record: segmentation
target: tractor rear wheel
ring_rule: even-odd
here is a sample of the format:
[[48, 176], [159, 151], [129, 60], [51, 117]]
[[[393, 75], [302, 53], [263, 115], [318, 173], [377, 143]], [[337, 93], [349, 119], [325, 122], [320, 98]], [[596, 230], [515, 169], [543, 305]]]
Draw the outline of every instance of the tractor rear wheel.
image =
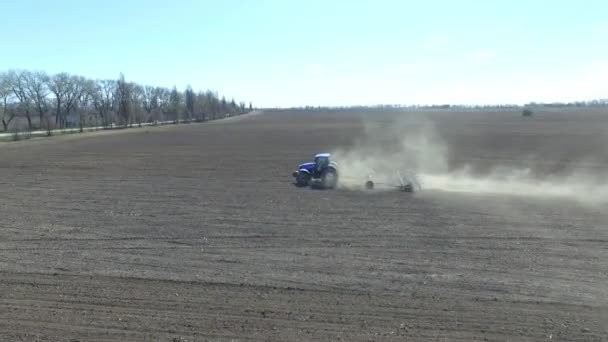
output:
[[338, 175], [336, 171], [336, 170], [330, 168], [325, 170], [324, 170], [321, 176], [322, 183], [324, 189], [333, 189], [337, 187], [338, 181]]

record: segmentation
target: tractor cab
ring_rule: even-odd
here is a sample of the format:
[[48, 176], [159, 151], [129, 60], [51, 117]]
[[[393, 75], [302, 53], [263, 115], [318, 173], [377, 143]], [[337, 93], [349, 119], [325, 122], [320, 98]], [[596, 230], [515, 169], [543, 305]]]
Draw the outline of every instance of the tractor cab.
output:
[[315, 155], [314, 162], [314, 166], [312, 174], [313, 178], [319, 178], [321, 177], [321, 173], [330, 165], [330, 154], [328, 153], [322, 153]]

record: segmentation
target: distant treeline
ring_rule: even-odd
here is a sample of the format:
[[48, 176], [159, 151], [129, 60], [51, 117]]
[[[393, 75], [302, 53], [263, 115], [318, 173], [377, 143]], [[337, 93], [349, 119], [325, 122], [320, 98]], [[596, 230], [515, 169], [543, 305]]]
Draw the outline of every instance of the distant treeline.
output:
[[22, 121], [21, 125], [30, 130], [38, 128], [48, 129], [53, 128], [80, 127], [116, 124], [123, 125], [160, 121], [169, 121], [182, 122], [214, 120], [228, 116], [242, 114], [253, 109], [252, 105], [226, 98], [211, 90], [195, 92], [190, 86], [181, 91], [174, 87], [172, 89], [139, 84], [126, 81], [122, 72], [117, 80], [94, 80], [66, 73], [51, 75], [37, 71], [12, 70], [0, 73], [0, 117], [3, 129], [8, 130], [12, 122]]
[[288, 108], [292, 110], [347, 110], [369, 110], [369, 109], [394, 110], [469, 110], [473, 109], [478, 110], [516, 110], [524, 108], [557, 108], [580, 107], [608, 107], [608, 99], [600, 99], [589, 101], [540, 103], [533, 102], [523, 105], [509, 104], [487, 105], [454, 105], [450, 104], [434, 105], [412, 105], [390, 104], [382, 104], [367, 106], [305, 106]]

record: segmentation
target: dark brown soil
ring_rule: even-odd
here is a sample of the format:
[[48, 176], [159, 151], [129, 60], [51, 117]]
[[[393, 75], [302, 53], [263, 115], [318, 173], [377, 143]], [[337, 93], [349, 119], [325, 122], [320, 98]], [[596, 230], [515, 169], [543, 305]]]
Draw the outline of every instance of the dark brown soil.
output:
[[[0, 341], [233, 341], [266, 340], [391, 341], [414, 340], [445, 341], [608, 341], [608, 213], [604, 207], [588, 206], [566, 198], [540, 198], [425, 191], [411, 195], [399, 192], [318, 191], [292, 186], [291, 170], [316, 152], [347, 146], [363, 132], [362, 119], [388, 123], [401, 113], [339, 112], [271, 112], [236, 121], [142, 129], [101, 136], [91, 134], [69, 139], [57, 138], [0, 145], [0, 184], [2, 188], [0, 242]], [[450, 147], [450, 166], [470, 164], [480, 173], [498, 164], [523, 165], [521, 154], [534, 155], [544, 162], [534, 164], [538, 173], [582, 167], [608, 169], [607, 111], [546, 111], [526, 119], [516, 112], [459, 113], [451, 112], [428, 114]]]

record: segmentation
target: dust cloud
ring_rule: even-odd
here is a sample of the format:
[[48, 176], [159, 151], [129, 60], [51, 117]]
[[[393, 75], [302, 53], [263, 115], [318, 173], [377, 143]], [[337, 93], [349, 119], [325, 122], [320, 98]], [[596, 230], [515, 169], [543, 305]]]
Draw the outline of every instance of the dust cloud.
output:
[[364, 185], [365, 181], [371, 178], [379, 189], [389, 188], [400, 183], [399, 177], [406, 178], [428, 174], [437, 175], [444, 174], [448, 169], [446, 144], [442, 143], [431, 121], [411, 117], [405, 120], [390, 122], [370, 122], [365, 124], [363, 136], [357, 139], [350, 148], [332, 151], [333, 159], [338, 162], [341, 172], [340, 183], [342, 187], [350, 189], [359, 189]]
[[539, 175], [533, 171], [533, 165], [523, 168], [506, 165], [494, 165], [490, 170], [483, 173], [475, 172], [473, 165], [466, 164], [455, 169], [449, 166], [449, 146], [438, 132], [433, 121], [422, 115], [408, 115], [402, 119], [376, 122], [364, 119], [364, 134], [355, 140], [349, 148], [339, 149], [331, 152], [341, 171], [340, 187], [353, 190], [363, 189], [366, 180], [371, 179], [376, 184], [375, 189], [390, 189], [400, 183], [399, 177], [419, 182], [423, 190], [436, 190], [450, 192], [546, 197], [568, 197], [589, 204], [599, 204], [608, 203], [608, 185], [597, 175], [579, 170], [560, 175]]

